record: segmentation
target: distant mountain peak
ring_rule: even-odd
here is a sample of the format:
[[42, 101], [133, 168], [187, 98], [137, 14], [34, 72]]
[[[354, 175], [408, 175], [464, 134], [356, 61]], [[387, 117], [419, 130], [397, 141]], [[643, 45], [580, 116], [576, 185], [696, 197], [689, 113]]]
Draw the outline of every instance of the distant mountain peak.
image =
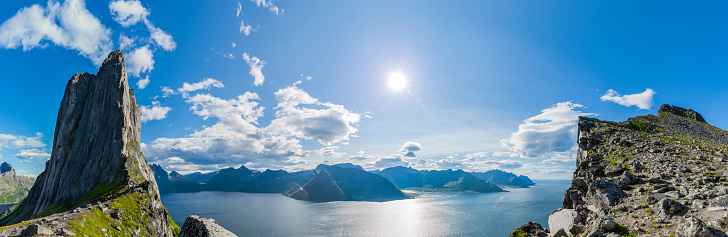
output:
[[4, 174], [10, 172], [11, 172], [14, 176], [15, 172], [12, 166], [6, 162], [2, 162], [4, 163], [0, 164], [0, 174]]

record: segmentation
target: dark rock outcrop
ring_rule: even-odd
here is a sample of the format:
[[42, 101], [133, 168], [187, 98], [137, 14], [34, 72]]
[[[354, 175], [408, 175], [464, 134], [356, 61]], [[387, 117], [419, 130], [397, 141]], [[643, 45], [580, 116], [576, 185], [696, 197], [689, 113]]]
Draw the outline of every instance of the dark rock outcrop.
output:
[[[656, 115], [639, 116], [620, 123], [580, 117], [578, 125], [578, 150], [574, 175], [571, 186], [564, 195], [563, 209], [574, 215], [572, 227], [559, 226], [550, 231], [555, 234], [561, 230], [573, 235], [602, 236], [621, 236], [651, 234], [655, 236], [725, 236], [727, 217], [725, 212], [728, 208], [728, 141], [728, 132], [706, 123], [700, 114], [692, 110], [664, 104]], [[556, 211], [550, 218], [563, 219]], [[703, 220], [711, 220], [708, 225]], [[571, 228], [579, 226], [584, 228]]]
[[192, 215], [187, 217], [181, 229], [179, 237], [236, 237], [236, 235], [220, 226], [214, 219], [206, 218], [202, 218], [196, 215]]
[[46, 163], [45, 169], [38, 177], [27, 197], [10, 213], [4, 216], [0, 222], [4, 225], [31, 220], [7, 227], [0, 231], [1, 236], [14, 236], [25, 232], [45, 229], [57, 235], [170, 236], [179, 230], [160, 201], [158, 188], [151, 170], [139, 148], [141, 125], [140, 108], [128, 83], [123, 54], [119, 50], [110, 53], [97, 74], [81, 73], [75, 75], [69, 80], [59, 109], [50, 159]]

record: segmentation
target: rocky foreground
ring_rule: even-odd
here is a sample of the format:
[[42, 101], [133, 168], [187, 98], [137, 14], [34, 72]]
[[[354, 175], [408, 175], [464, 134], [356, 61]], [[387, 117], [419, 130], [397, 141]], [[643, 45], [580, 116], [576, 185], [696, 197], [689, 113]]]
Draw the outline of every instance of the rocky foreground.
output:
[[129, 87], [123, 54], [118, 50], [110, 53], [97, 74], [81, 73], [74, 75], [68, 82], [58, 114], [51, 156], [44, 171], [40, 174], [25, 199], [0, 219], [0, 236], [24, 236], [47, 235], [70, 236], [177, 236], [181, 230], [174, 222], [160, 200], [158, 187], [150, 167], [139, 149], [139, 141], [141, 130], [141, 113], [133, 92]]
[[511, 236], [698, 236], [702, 237], [726, 236], [728, 201], [728, 132], [708, 124], [698, 112], [669, 105], [662, 105], [656, 115], [639, 116], [620, 123], [581, 117], [578, 126], [578, 154], [576, 160], [576, 169], [571, 187], [566, 191], [562, 208], [552, 213], [549, 218], [549, 227], [546, 231], [537, 223], [530, 222], [515, 230]]

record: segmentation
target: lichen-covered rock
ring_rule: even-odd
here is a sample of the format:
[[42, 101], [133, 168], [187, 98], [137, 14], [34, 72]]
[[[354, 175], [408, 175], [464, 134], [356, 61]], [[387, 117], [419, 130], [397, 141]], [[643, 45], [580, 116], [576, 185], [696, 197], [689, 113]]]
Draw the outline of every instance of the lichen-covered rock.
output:
[[113, 50], [104, 62], [97, 75], [82, 73], [74, 75], [68, 82], [58, 113], [51, 156], [26, 198], [11, 212], [0, 220], [0, 224], [5, 225], [24, 222], [0, 229], [0, 236], [17, 236], [29, 225], [36, 225], [58, 235], [69, 233], [92, 236], [173, 236], [177, 227], [160, 201], [158, 188], [150, 168], [140, 150], [141, 114], [133, 92], [129, 87], [123, 53]]
[[596, 180], [589, 184], [586, 199], [587, 203], [594, 205], [598, 208], [602, 210], [608, 210], [612, 207], [616, 205], [623, 196], [622, 191], [618, 185], [605, 178], [601, 178]]
[[192, 215], [187, 217], [182, 227], [179, 237], [236, 237], [236, 235], [220, 226], [214, 219], [206, 218], [202, 218], [196, 215]]
[[681, 237], [714, 237], [713, 233], [710, 230], [706, 224], [701, 220], [695, 217], [689, 218], [677, 228], [676, 235], [674, 236]]

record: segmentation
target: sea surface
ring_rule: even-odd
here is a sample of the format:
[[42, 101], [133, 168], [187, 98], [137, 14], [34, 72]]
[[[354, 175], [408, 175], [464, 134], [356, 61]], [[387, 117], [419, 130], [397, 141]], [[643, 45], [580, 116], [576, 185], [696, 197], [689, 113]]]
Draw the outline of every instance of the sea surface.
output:
[[169, 211], [173, 219], [181, 227], [186, 217], [193, 214], [203, 217], [213, 218], [222, 226], [240, 236], [499, 236], [507, 236], [519, 226], [529, 221], [536, 221], [547, 227], [548, 214], [561, 206], [564, 193], [570, 184], [570, 180], [534, 180], [537, 184], [529, 188], [506, 189], [510, 192], [471, 194], [445, 193], [422, 193], [414, 199], [380, 202], [348, 201], [326, 202], [312, 202], [295, 200], [279, 194], [269, 194], [209, 191], [194, 193], [181, 193], [163, 194], [161, 198], [164, 205]]

